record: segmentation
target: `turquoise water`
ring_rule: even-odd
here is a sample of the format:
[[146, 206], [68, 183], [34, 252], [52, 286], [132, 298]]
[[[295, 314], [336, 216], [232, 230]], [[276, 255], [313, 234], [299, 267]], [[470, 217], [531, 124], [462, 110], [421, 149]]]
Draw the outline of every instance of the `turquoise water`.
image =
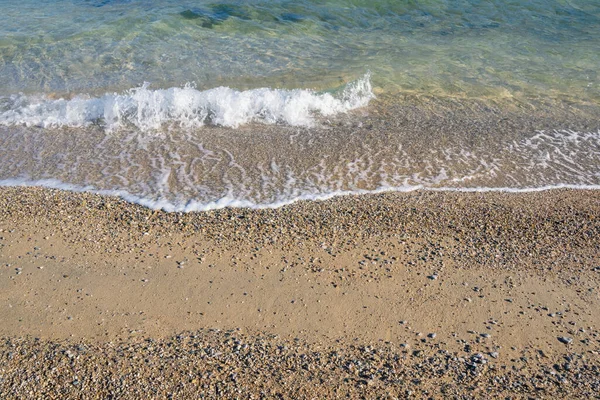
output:
[[583, 101], [598, 101], [600, 94], [598, 67], [600, 63], [600, 2], [592, 0], [399, 1], [177, 1], [50, 1], [27, 0], [23, 1], [0, 1], [0, 90], [2, 94], [50, 92], [100, 93], [131, 88], [148, 81], [158, 89], [194, 82], [202, 90], [224, 85], [241, 89], [263, 87], [331, 89], [362, 76], [368, 70], [372, 71], [374, 85], [382, 91], [412, 91], [455, 96], [562, 96]]
[[[420, 188], [529, 190], [543, 187], [600, 185], [600, 75], [600, 0], [424, 0], [248, 1], [82, 0], [0, 0], [0, 184], [36, 184], [117, 194], [150, 206], [174, 210], [202, 209], [226, 205], [257, 206], [277, 205], [303, 198], [323, 198], [333, 194]], [[477, 120], [477, 111], [461, 123], [436, 123], [434, 106], [422, 131], [390, 122], [403, 120], [407, 97], [444, 100], [458, 109], [492, 106], [500, 115], [506, 110], [529, 110], [536, 119], [540, 104], [563, 110], [586, 110], [587, 123], [578, 124], [578, 114], [554, 118], [554, 122], [507, 130], [490, 126], [470, 134], [468, 119]], [[585, 130], [572, 130], [573, 125], [586, 125]]]

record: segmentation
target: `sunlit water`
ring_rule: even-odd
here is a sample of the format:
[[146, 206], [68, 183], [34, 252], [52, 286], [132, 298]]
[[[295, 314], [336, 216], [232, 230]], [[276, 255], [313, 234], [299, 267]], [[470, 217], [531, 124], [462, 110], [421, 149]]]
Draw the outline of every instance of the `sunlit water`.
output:
[[[22, 0], [0, 0], [0, 185], [33, 184], [116, 194], [140, 203], [169, 210], [191, 210], [227, 206], [275, 206], [301, 199], [325, 198], [337, 194], [385, 190], [438, 189], [496, 189], [529, 190], [556, 186], [600, 187], [600, 34], [600, 0], [398, 1], [250, 1]], [[530, 114], [531, 123], [515, 123]], [[409, 116], [412, 105], [421, 111]]]

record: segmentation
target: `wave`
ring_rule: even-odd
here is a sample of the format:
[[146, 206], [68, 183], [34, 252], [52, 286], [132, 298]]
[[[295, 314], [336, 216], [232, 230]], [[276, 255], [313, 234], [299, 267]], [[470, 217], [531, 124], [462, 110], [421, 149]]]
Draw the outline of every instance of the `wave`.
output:
[[81, 186], [62, 182], [56, 179], [30, 180], [26, 179], [17, 178], [0, 180], [0, 187], [41, 187], [79, 193], [86, 192], [105, 196], [118, 197], [130, 203], [137, 204], [153, 210], [161, 210], [167, 212], [202, 212], [226, 208], [273, 209], [280, 208], [301, 201], [325, 201], [335, 197], [386, 193], [391, 192], [410, 192], [419, 190], [441, 192], [489, 192], [524, 193], [563, 189], [582, 190], [600, 190], [600, 185], [581, 185], [561, 184], [536, 187], [517, 188], [509, 187], [476, 187], [466, 188], [444, 187], [428, 187], [423, 185], [381, 186], [375, 189], [339, 190], [322, 193], [308, 193], [294, 197], [287, 198], [268, 203], [258, 203], [248, 199], [239, 199], [227, 196], [207, 202], [202, 202], [191, 200], [184, 202], [175, 202], [165, 199], [153, 199], [132, 194], [124, 190], [101, 190], [89, 185]]
[[361, 78], [348, 84], [337, 93], [317, 92], [306, 89], [289, 90], [265, 88], [240, 91], [227, 87], [219, 87], [203, 91], [197, 90], [188, 84], [184, 87], [152, 90], [148, 84], [128, 90], [122, 94], [106, 94], [100, 97], [80, 95], [70, 99], [52, 99], [46, 96], [14, 95], [0, 99], [0, 125], [8, 126], [19, 125], [47, 128], [68, 127], [82, 127], [99, 124], [109, 131], [126, 127], [136, 127], [141, 130], [156, 130], [168, 124], [184, 128], [194, 128], [206, 125], [216, 125], [234, 128], [253, 122], [310, 127], [314, 125], [316, 115], [331, 116], [365, 106], [374, 98], [369, 73]]

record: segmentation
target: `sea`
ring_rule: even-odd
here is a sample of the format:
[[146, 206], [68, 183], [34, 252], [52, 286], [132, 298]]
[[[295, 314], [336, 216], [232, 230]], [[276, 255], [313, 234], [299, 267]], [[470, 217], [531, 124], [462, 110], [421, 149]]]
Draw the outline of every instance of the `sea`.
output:
[[303, 200], [320, 200], [334, 196], [391, 191], [432, 190], [481, 191], [533, 191], [568, 187], [600, 190], [600, 0], [190, 0], [0, 0], [0, 186], [38, 186], [111, 195], [151, 208], [174, 212], [200, 211], [228, 207], [270, 208]]

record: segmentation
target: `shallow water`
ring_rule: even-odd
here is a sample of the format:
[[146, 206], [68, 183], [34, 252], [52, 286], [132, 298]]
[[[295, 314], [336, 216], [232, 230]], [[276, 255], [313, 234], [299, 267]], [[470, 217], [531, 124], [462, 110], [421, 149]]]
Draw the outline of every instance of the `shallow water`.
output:
[[[597, 68], [600, 63], [600, 1], [571, 0], [487, 1], [184, 1], [99, 0], [26, 1], [0, 0], [0, 184], [36, 184], [117, 194], [149, 206], [179, 211], [226, 206], [274, 206], [305, 198], [323, 198], [335, 194], [382, 190], [441, 189], [500, 189], [525, 190], [561, 186], [595, 187], [600, 185], [600, 84]], [[429, 105], [424, 99], [439, 99]]]
[[149, 82], [155, 88], [166, 88], [194, 81], [201, 90], [223, 85], [243, 89], [262, 87], [332, 89], [357, 78], [372, 70], [374, 85], [385, 91], [423, 91], [436, 94], [477, 96], [562, 96], [592, 101], [600, 98], [597, 67], [600, 63], [600, 2], [592, 0], [464, 1], [280, 1], [114, 1], [99, 0], [19, 1], [0, 1], [1, 18], [0, 31], [1, 42], [0, 87], [3, 93], [90, 93], [96, 95], [115, 90], [120, 91]]

